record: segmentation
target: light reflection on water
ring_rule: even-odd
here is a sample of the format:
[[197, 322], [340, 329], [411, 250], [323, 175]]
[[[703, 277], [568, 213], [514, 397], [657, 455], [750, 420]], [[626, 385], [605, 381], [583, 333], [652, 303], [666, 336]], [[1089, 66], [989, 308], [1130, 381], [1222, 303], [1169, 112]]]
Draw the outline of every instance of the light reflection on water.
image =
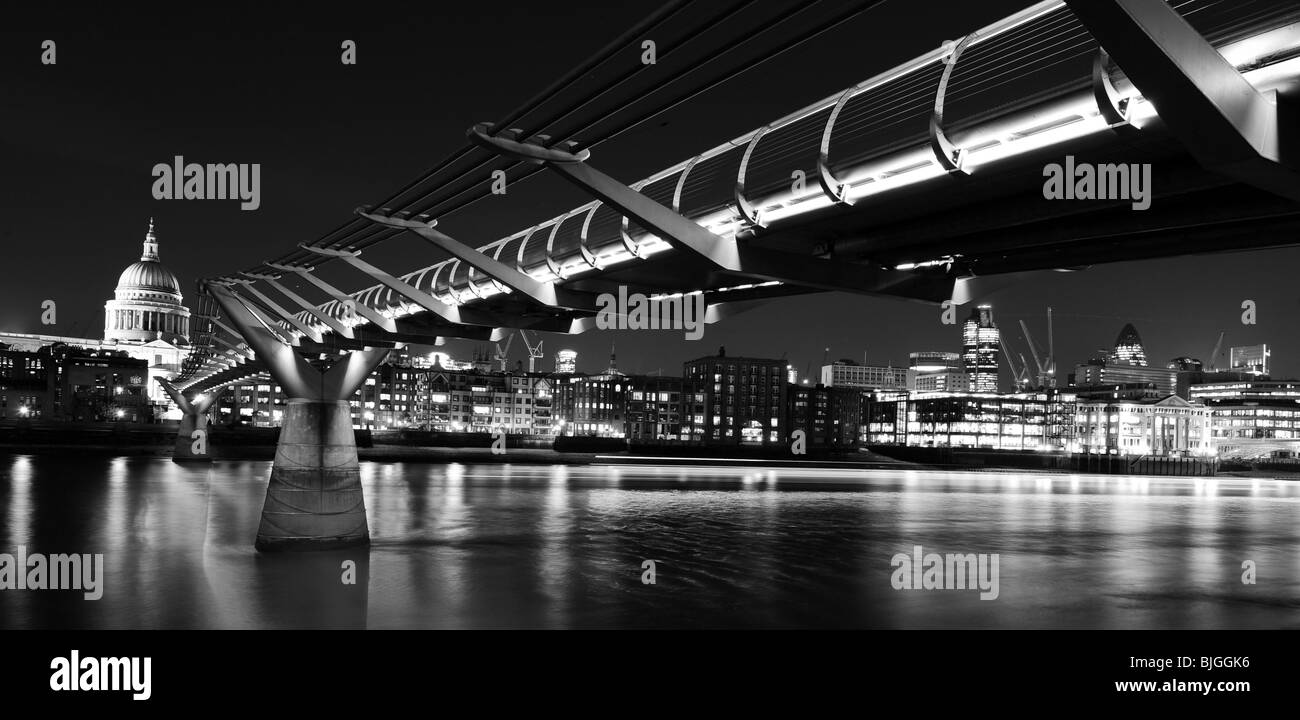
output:
[[[1300, 627], [1300, 483], [1267, 479], [1145, 477], [801, 468], [362, 463], [372, 546], [367, 550], [266, 556], [252, 551], [270, 463], [224, 461], [205, 468], [154, 458], [0, 455], [0, 551], [104, 553], [106, 559], [105, 598], [91, 603], [75, 592], [0, 590], [0, 627], [144, 628], [167, 627], [265, 628], [272, 627], [1066, 627]], [[999, 553], [1000, 597], [981, 602], [976, 591], [894, 591], [891, 558], [919, 546], [936, 553]], [[642, 560], [656, 560], [656, 584], [642, 585]], [[1241, 583], [1244, 560], [1257, 564], [1257, 585]], [[344, 561], [355, 562], [356, 584], [343, 584]]]

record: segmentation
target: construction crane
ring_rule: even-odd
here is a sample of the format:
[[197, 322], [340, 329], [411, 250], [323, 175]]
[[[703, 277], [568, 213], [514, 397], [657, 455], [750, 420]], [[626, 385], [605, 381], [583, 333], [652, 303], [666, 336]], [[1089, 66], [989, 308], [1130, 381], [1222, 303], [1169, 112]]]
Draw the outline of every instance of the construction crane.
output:
[[[1038, 372], [1038, 386], [1046, 388], [1055, 387], [1055, 374], [1054, 341], [1052, 329], [1052, 312], [1049, 306], [1048, 311], [1048, 328], [1049, 350], [1046, 356], [1042, 355], [1034, 342], [1026, 324], [1022, 318], [1019, 322], [1034, 359]], [[1026, 374], [1028, 369], [1026, 365]]]
[[528, 353], [529, 357], [528, 371], [530, 374], [535, 372], [535, 365], [536, 361], [543, 358], [543, 353], [542, 349], [543, 341], [539, 339], [535, 345], [530, 343], [526, 330], [520, 328], [519, 334], [522, 338]]
[[1048, 367], [1049, 383], [1048, 387], [1056, 387], [1056, 365], [1054, 347], [1054, 337], [1052, 307], [1048, 306], [1047, 311], [1048, 335]]
[[1027, 361], [1026, 363], [1023, 354], [1020, 354], [1021, 366], [1018, 368], [1015, 363], [1013, 354], [1009, 350], [1009, 343], [1004, 343], [1002, 347], [1003, 354], [1013, 378], [1014, 385], [1019, 389], [1023, 388], [1029, 384]]
[[1210, 372], [1217, 372], [1217, 357], [1219, 353], [1224, 335], [1224, 331], [1221, 331], [1219, 336], [1209, 357], [1207, 370]]
[[[1037, 367], [1038, 379], [1041, 386], [1046, 386], [1044, 381], [1046, 373], [1046, 367], [1042, 358], [1034, 342], [1026, 324], [1022, 318], [1019, 323]], [[1026, 366], [1026, 373], [1029, 371]]]
[[507, 357], [514, 335], [509, 335], [507, 339], [504, 350], [500, 343], [494, 343], [496, 352], [495, 356], [495, 360], [500, 363], [500, 372], [506, 372]]

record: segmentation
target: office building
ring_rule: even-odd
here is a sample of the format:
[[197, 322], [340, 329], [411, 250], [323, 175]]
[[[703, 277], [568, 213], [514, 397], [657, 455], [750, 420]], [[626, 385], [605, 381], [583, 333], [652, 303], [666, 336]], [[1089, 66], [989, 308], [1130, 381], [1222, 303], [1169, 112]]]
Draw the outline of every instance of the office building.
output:
[[155, 409], [150, 403], [147, 389], [149, 365], [145, 360], [134, 358], [125, 352], [107, 350], [97, 351], [69, 348], [60, 363], [59, 400], [63, 417], [75, 421], [104, 421], [153, 422], [156, 418]]
[[629, 389], [626, 397], [625, 424], [625, 436], [630, 440], [650, 441], [661, 440], [680, 440], [682, 432], [682, 416], [684, 405], [684, 380], [679, 377], [649, 376], [625, 376]]
[[963, 369], [970, 379], [970, 390], [974, 392], [997, 392], [999, 385], [999, 358], [1001, 347], [999, 331], [994, 323], [991, 305], [980, 305], [974, 308], [962, 327], [962, 359]]
[[1122, 328], [1111, 351], [1103, 357], [1096, 357], [1074, 367], [1074, 372], [1069, 378], [1071, 389], [1082, 399], [1107, 400], [1122, 400], [1159, 399], [1177, 393], [1179, 374], [1196, 370], [1183, 370], [1197, 362], [1189, 358], [1180, 358], [1170, 362], [1164, 367], [1153, 367], [1148, 364], [1146, 351], [1135, 327], [1130, 323]]
[[1059, 451], [1066, 447], [1072, 430], [1073, 394], [1054, 390], [1044, 390], [1036, 392], [1000, 394], [990, 393], [922, 393], [894, 394], [880, 393], [868, 403], [863, 413], [863, 435], [868, 444], [919, 447], [975, 448], [1012, 450]]
[[1142, 341], [1135, 327], [1130, 322], [1122, 328], [1113, 348], [1107, 358], [1107, 365], [1127, 365], [1144, 367], [1148, 365], [1146, 354]]
[[52, 418], [55, 414], [54, 372], [49, 352], [36, 352], [10, 349], [5, 345], [0, 345], [0, 419], [27, 418]]
[[1189, 390], [1191, 401], [1205, 403], [1213, 401], [1244, 402], [1249, 401], [1300, 400], [1300, 381], [1292, 380], [1270, 380], [1237, 378], [1239, 379], [1213, 381], [1194, 385]]
[[792, 434], [797, 430], [804, 430], [807, 448], [834, 448], [849, 449], [857, 446], [861, 422], [864, 393], [859, 389], [851, 387], [830, 387], [821, 384], [814, 386], [791, 385], [788, 389], [788, 430]]
[[1190, 402], [1174, 395], [1161, 398], [1149, 398], [1141, 400], [1079, 400], [1076, 406], [1074, 438], [1069, 448], [1074, 452], [1131, 456], [1166, 456], [1185, 457], [1214, 455], [1214, 447], [1211, 429], [1211, 411], [1205, 405]]
[[627, 437], [626, 421], [627, 403], [630, 387], [625, 375], [613, 373], [604, 373], [599, 375], [585, 376], [572, 378], [569, 389], [572, 394], [572, 416], [566, 420], [564, 434], [578, 436], [615, 437]]
[[860, 365], [851, 360], [843, 359], [832, 364], [822, 366], [820, 372], [821, 380], [820, 384], [829, 387], [895, 390], [906, 389], [908, 374], [906, 368], [887, 366]]
[[1267, 343], [1254, 345], [1231, 347], [1229, 351], [1230, 366], [1229, 371], [1246, 373], [1255, 376], [1268, 376], [1270, 371], [1271, 351]]
[[966, 392], [970, 390], [970, 376], [964, 371], [960, 354], [951, 352], [929, 351], [920, 351], [909, 354], [909, 365], [906, 375], [906, 389], [918, 392]]
[[562, 349], [557, 352], [555, 356], [555, 374], [575, 374], [577, 371], [577, 351], [566, 349]]
[[1071, 388], [1080, 398], [1121, 398], [1150, 397], [1159, 398], [1176, 393], [1178, 371], [1169, 369], [1125, 364], [1114, 364], [1094, 359], [1085, 364], [1075, 366], [1071, 381]]
[[787, 391], [785, 360], [727, 356], [724, 348], [720, 348], [718, 355], [694, 359], [684, 364], [684, 378], [694, 389], [688, 411], [683, 412], [683, 433], [690, 439], [712, 444], [772, 445], [782, 443], [787, 435], [785, 424]]

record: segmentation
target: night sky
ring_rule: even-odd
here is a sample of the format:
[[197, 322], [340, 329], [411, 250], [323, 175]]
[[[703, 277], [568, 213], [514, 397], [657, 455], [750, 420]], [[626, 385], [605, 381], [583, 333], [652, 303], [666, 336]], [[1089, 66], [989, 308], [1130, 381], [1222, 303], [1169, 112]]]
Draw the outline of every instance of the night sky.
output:
[[[230, 7], [163, 16], [108, 10], [8, 19], [0, 32], [0, 234], [6, 251], [0, 330], [100, 337], [104, 308], [123, 268], [138, 259], [149, 216], [155, 217], [163, 261], [180, 279], [189, 304], [197, 278], [240, 271], [335, 228], [360, 204], [379, 201], [462, 145], [466, 127], [504, 115], [655, 8], [657, 4], [566, 3], [424, 3], [421, 16], [371, 3], [363, 16], [324, 17], [305, 4], [292, 19]], [[1016, 321], [1025, 318], [1045, 346], [1045, 308], [1055, 307], [1057, 359], [1061, 374], [1112, 343], [1126, 321], [1136, 324], [1153, 362], [1184, 355], [1206, 358], [1220, 331], [1225, 331], [1223, 365], [1228, 345], [1271, 343], [1277, 378], [1300, 374], [1300, 342], [1294, 331], [1300, 296], [1293, 279], [1300, 250], [1288, 249], [1106, 265], [1071, 274], [1043, 272], [991, 297], [996, 319], [1015, 348], [1029, 356]], [[1019, 9], [1024, 2], [959, 3], [939, 13], [926, 4], [889, 0], [829, 34], [595, 150], [592, 164], [630, 183]], [[910, 350], [959, 350], [959, 328], [941, 325], [937, 306], [839, 293], [778, 299], [706, 329], [703, 340], [687, 342], [680, 332], [593, 332], [578, 336], [544, 335], [547, 370], [561, 346], [579, 350], [581, 371], [603, 370], [611, 342], [617, 343], [621, 371], [680, 373], [681, 361], [727, 348], [729, 354], [788, 358], [802, 371], [829, 357], [902, 365]], [[542, 221], [587, 201], [578, 191], [548, 173], [440, 221], [440, 228], [475, 246]], [[241, 212], [236, 201], [155, 201], [150, 168], [177, 155], [198, 163], [261, 163], [262, 208]], [[414, 237], [394, 240], [364, 257], [386, 269], [403, 272], [436, 262], [440, 257]], [[359, 274], [333, 266], [321, 275], [350, 291], [373, 284]], [[46, 37], [58, 42], [58, 65], [40, 65], [40, 45]], [[46, 298], [58, 302], [58, 325], [40, 326], [40, 305]], [[358, 44], [358, 65], [340, 64], [340, 43], [349, 38]], [[1258, 325], [1241, 325], [1241, 302], [1258, 303]], [[474, 343], [453, 340], [445, 349], [468, 360]], [[621, 62], [639, 63], [639, 49], [629, 49]], [[511, 360], [527, 358], [517, 339]]]

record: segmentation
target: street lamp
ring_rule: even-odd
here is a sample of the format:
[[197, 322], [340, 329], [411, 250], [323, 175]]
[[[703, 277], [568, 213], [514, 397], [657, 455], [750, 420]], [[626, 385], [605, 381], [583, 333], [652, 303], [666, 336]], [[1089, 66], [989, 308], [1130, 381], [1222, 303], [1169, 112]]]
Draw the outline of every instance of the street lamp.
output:
[[120, 419], [124, 417], [126, 412], [122, 409], [116, 409], [115, 414], [116, 418]]

